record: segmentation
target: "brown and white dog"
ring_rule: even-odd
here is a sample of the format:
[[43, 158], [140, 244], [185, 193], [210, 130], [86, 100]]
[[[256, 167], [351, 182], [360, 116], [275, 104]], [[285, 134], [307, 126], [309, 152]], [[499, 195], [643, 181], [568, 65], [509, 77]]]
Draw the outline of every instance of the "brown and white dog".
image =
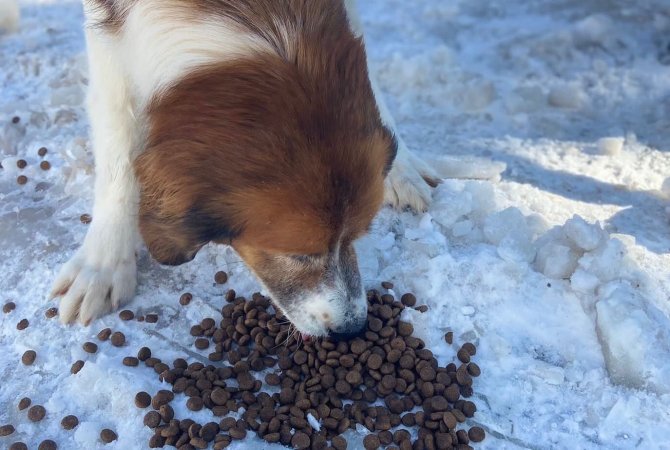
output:
[[61, 297], [60, 315], [63, 322], [79, 321], [84, 324], [132, 299], [136, 285], [136, 248], [142, 237], [154, 259], [173, 266], [192, 260], [200, 248], [211, 241], [231, 245], [266, 287], [276, 304], [302, 333], [315, 336], [352, 334], [364, 327], [367, 305], [352, 243], [365, 232], [384, 201], [400, 208], [425, 209], [438, 176], [408, 151], [369, 76], [355, 0], [88, 0], [84, 2], [87, 21], [86, 33], [90, 76], [88, 103], [96, 168], [94, 218], [82, 246], [63, 268], [55, 281], [52, 294]]

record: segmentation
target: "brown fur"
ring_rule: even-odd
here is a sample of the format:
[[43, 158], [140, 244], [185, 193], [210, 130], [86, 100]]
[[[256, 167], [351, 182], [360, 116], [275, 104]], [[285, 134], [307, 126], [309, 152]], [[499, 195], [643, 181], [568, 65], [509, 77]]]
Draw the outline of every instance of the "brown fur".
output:
[[[204, 68], [184, 79], [163, 96], [155, 100], [147, 113], [150, 125], [145, 151], [136, 159], [136, 172], [141, 185], [140, 230], [153, 256], [162, 263], [176, 264], [190, 260], [201, 246], [212, 240], [232, 244], [254, 270], [267, 272], [266, 263], [277, 255], [329, 254], [339, 243], [347, 246], [366, 229], [383, 202], [383, 181], [395, 153], [393, 136], [382, 125], [369, 84], [363, 43], [350, 33], [341, 1], [325, 3], [311, 0], [279, 1], [227, 1], [193, 0], [200, 5], [219, 6], [222, 13], [260, 8], [268, 13], [237, 14], [235, 19], [275, 42], [276, 54], [266, 54]], [[299, 29], [293, 42], [286, 42], [267, 21], [274, 16]]]

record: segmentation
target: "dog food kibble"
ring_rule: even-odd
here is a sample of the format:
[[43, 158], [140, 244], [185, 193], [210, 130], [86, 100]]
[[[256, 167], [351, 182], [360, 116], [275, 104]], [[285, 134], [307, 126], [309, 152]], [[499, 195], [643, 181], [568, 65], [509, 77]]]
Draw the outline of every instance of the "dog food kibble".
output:
[[151, 357], [151, 350], [147, 347], [143, 347], [138, 351], [137, 358], [141, 361], [145, 361]]
[[3, 306], [3, 313], [7, 314], [14, 310], [16, 307], [15, 303], [10, 301], [10, 302], [5, 303]]
[[141, 391], [143, 392], [138, 392], [135, 397], [135, 405], [139, 408], [144, 408], [148, 407], [151, 403], [151, 397], [147, 392]]
[[24, 353], [21, 359], [23, 364], [26, 365], [32, 365], [34, 362], [36, 358], [36, 352], [33, 350], [29, 350], [25, 352]]
[[28, 448], [26, 444], [22, 442], [14, 442], [14, 443], [10, 445], [9, 450], [28, 450]]
[[26, 329], [29, 325], [29, 321], [26, 319], [21, 319], [17, 324], [16, 326], [17, 330], [22, 330]]
[[58, 308], [54, 307], [51, 307], [45, 311], [45, 317], [49, 319], [56, 317], [58, 314]]
[[113, 346], [120, 347], [124, 345], [125, 343], [125, 335], [121, 332], [114, 332], [111, 336], [110, 340]]
[[85, 352], [92, 354], [97, 352], [98, 348], [97, 344], [96, 344], [92, 342], [85, 342], [82, 347]]
[[377, 449], [382, 445], [378, 436], [371, 434], [369, 434], [364, 438], [363, 443], [366, 450], [375, 450]]
[[468, 434], [470, 441], [475, 442], [480, 442], [484, 440], [485, 436], [485, 430], [480, 427], [475, 426], [469, 429]]
[[451, 345], [453, 342], [453, 333], [454, 332], [450, 331], [445, 334], [445, 340], [447, 344]]
[[224, 284], [227, 282], [228, 278], [228, 276], [226, 272], [222, 271], [218, 271], [215, 275], [214, 279], [217, 284]]
[[41, 442], [38, 447], [38, 450], [55, 450], [58, 448], [56, 443], [54, 442], [56, 441], [50, 440], [48, 439]]
[[91, 215], [85, 213], [80, 216], [80, 222], [83, 224], [89, 224], [92, 222], [92, 218]]
[[475, 345], [469, 342], [463, 344], [462, 349], [466, 350], [470, 356], [475, 356], [476, 354], [476, 349]]
[[17, 184], [21, 185], [25, 185], [28, 181], [28, 179], [25, 175], [21, 175], [17, 177]]
[[106, 328], [102, 330], [97, 334], [98, 339], [102, 341], [107, 341], [110, 337], [112, 333], [112, 331], [110, 328]]
[[46, 147], [42, 147], [38, 150], [38, 154], [40, 157], [44, 157], [48, 152], [47, 148]]
[[85, 363], [81, 360], [77, 360], [71, 367], [71, 373], [73, 374], [77, 374], [83, 367]]
[[0, 437], [8, 436], [14, 433], [15, 429], [13, 425], [9, 424], [5, 425], [0, 426]]
[[[205, 318], [190, 328], [195, 347], [201, 350], [208, 349], [210, 365], [177, 357], [170, 366], [152, 355], [146, 346], [138, 352], [137, 359], [143, 361], [159, 375], [159, 381], [171, 384], [171, 390], [159, 390], [152, 399], [146, 391], [136, 394], [135, 405], [139, 408], [154, 407], [144, 417], [144, 425], [154, 430], [148, 447], [207, 448], [222, 449], [252, 433], [269, 443], [277, 443], [297, 449], [325, 449], [346, 450], [347, 442], [343, 436], [349, 430], [365, 427], [369, 433], [363, 440], [366, 449], [427, 450], [471, 449], [469, 444], [484, 434], [474, 427], [467, 431], [458, 428], [477, 411], [475, 404], [465, 399], [473, 395], [473, 377], [481, 371], [472, 360], [475, 346], [465, 345], [459, 350], [458, 359], [443, 367], [421, 339], [415, 337], [412, 323], [399, 320], [405, 308], [427, 309], [424, 304], [416, 308], [417, 300], [412, 293], [404, 294], [398, 302], [391, 293], [368, 292], [368, 325], [364, 334], [347, 342], [328, 339], [300, 339], [284, 316], [274, 309], [270, 300], [257, 292], [247, 300], [231, 289], [226, 292], [220, 318]], [[202, 424], [193, 419], [185, 418], [177, 420], [170, 403], [176, 395], [186, 397], [187, 412], [207, 410], [220, 421]], [[180, 304], [187, 304], [193, 298], [186, 292], [180, 299]], [[385, 283], [382, 287], [390, 292], [393, 284]], [[320, 423], [319, 431], [311, 426]]]
[[129, 310], [124, 310], [119, 313], [119, 318], [120, 316], [121, 320], [126, 321], [132, 320], [134, 317], [134, 315], [133, 311]]
[[40, 168], [45, 171], [50, 170], [51, 166], [50, 162], [48, 161], [41, 161], [40, 164]]
[[182, 294], [180, 297], [179, 302], [182, 306], [186, 306], [187, 305], [191, 302], [192, 298], [192, 294], [187, 292], [187, 293]]
[[134, 357], [124, 357], [122, 361], [122, 362], [125, 366], [134, 367], [138, 366], [139, 365], [139, 361], [138, 358]]
[[27, 397], [22, 397], [18, 403], [18, 409], [20, 410], [24, 410], [28, 408], [31, 404], [31, 399]]
[[66, 415], [61, 421], [61, 425], [63, 429], [67, 430], [71, 430], [78, 426], [79, 422], [78, 418], [76, 416], [72, 415]]
[[147, 323], [157, 323], [158, 321], [158, 315], [156, 314], [147, 314], [145, 319]]
[[415, 306], [416, 302], [416, 298], [413, 294], [409, 293], [405, 293], [407, 294], [402, 295], [401, 300], [402, 304], [408, 307], [412, 307]]
[[42, 420], [45, 416], [46, 415], [46, 411], [44, 407], [40, 405], [37, 405], [30, 407], [28, 411], [28, 418], [33, 422], [38, 422]]
[[18, 159], [20, 160], [17, 160], [16, 164], [19, 169], [22, 169], [26, 167], [27, 166], [27, 162], [23, 159]]
[[100, 438], [105, 444], [110, 443], [116, 440], [117, 440], [117, 434], [113, 431], [109, 429], [103, 429], [100, 433]]
[[381, 286], [385, 289], [390, 290], [388, 289], [393, 289], [394, 286], [392, 282], [386, 281], [385, 281], [381, 283]]

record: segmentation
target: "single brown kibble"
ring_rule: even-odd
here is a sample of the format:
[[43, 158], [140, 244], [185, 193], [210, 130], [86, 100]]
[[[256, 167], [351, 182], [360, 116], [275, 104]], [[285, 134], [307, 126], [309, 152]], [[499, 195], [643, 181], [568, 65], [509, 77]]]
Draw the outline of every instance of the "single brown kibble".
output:
[[55, 450], [58, 448], [56, 443], [52, 440], [48, 439], [41, 442], [38, 447], [38, 450]]
[[45, 416], [46, 415], [46, 411], [44, 407], [40, 405], [37, 405], [30, 407], [28, 411], [28, 418], [33, 422], [38, 422], [42, 420]]
[[19, 116], [14, 116], [11, 121], [14, 124], [18, 124], [20, 121], [21, 120]]
[[157, 323], [158, 321], [158, 315], [156, 314], [147, 314], [145, 318], [146, 322], [149, 323]]
[[141, 361], [145, 361], [151, 357], [151, 350], [147, 347], [143, 347], [138, 350], [137, 358]]
[[148, 427], [153, 429], [159, 426], [161, 421], [161, 417], [159, 413], [156, 411], [149, 411], [144, 417], [143, 421], [144, 425]]
[[392, 282], [387, 281], [383, 281], [381, 284], [381, 286], [385, 289], [393, 289], [394, 285]]
[[8, 436], [14, 433], [15, 429], [13, 425], [9, 424], [5, 425], [0, 426], [0, 437]]
[[110, 443], [116, 440], [117, 440], [117, 434], [113, 431], [109, 429], [103, 429], [100, 433], [100, 437], [102, 441], [106, 444]]
[[470, 356], [475, 356], [476, 354], [476, 348], [474, 344], [469, 342], [467, 342], [461, 347], [464, 349], [468, 352]]
[[135, 367], [139, 365], [139, 360], [135, 357], [124, 357], [122, 361], [123, 365], [131, 367]]
[[197, 339], [196, 339], [194, 344], [197, 349], [203, 350], [208, 348], [209, 346], [209, 340], [204, 338], [199, 338]]
[[71, 430], [78, 426], [79, 422], [78, 418], [74, 415], [66, 415], [61, 421], [61, 425], [63, 429], [67, 430]]
[[11, 301], [6, 303], [3, 306], [3, 313], [7, 314], [14, 310], [16, 307], [15, 303]]
[[470, 362], [470, 356], [469, 352], [466, 349], [462, 348], [457, 352], [457, 358], [462, 362], [466, 364]]
[[402, 294], [401, 301], [405, 306], [412, 307], [416, 304], [416, 297], [412, 294], [410, 293]]
[[405, 337], [410, 336], [413, 332], [414, 331], [413, 326], [411, 323], [400, 321], [398, 324], [398, 334], [401, 336]]
[[463, 404], [461, 409], [463, 413], [464, 413], [466, 417], [471, 418], [475, 415], [476, 410], [476, 406], [473, 402], [469, 401], [465, 401]]
[[293, 436], [291, 439], [291, 444], [294, 449], [302, 450], [303, 449], [309, 448], [310, 444], [311, 444], [309, 436], [305, 433], [298, 431]]
[[153, 408], [157, 410], [162, 406], [167, 404], [174, 399], [174, 393], [168, 390], [159, 390], [153, 398], [151, 403]]
[[17, 324], [16, 326], [17, 330], [22, 330], [26, 329], [29, 325], [29, 321], [26, 319], [21, 319]]
[[97, 344], [96, 344], [92, 342], [85, 342], [82, 347], [85, 352], [92, 354], [97, 352], [98, 348]]
[[337, 450], [346, 450], [347, 448], [347, 441], [343, 437], [338, 435], [339, 436], [334, 436], [331, 441], [332, 446]]
[[28, 182], [28, 178], [25, 175], [21, 175], [17, 177], [17, 183], [20, 185], [24, 185]]
[[226, 292], [225, 297], [225, 299], [227, 303], [230, 303], [234, 301], [236, 297], [236, 293], [235, 290], [231, 289], [230, 289]]
[[77, 360], [71, 367], [71, 373], [73, 374], [77, 374], [83, 367], [85, 363], [85, 362], [81, 360]]
[[202, 410], [203, 406], [204, 406], [202, 398], [198, 397], [190, 397], [187, 401], [186, 405], [189, 410], [194, 411], [198, 411]]
[[364, 439], [363, 443], [366, 450], [374, 450], [378, 449], [381, 445], [381, 443], [378, 436], [377, 436], [373, 434], [368, 434]]
[[42, 147], [38, 150], [38, 154], [40, 157], [44, 157], [48, 152], [47, 148], [46, 147]]
[[22, 397], [18, 403], [18, 409], [20, 410], [24, 410], [28, 408], [31, 404], [31, 399], [27, 397]]
[[112, 332], [111, 328], [106, 328], [102, 330], [97, 334], [98, 339], [102, 341], [107, 341], [110, 337], [112, 333]]
[[467, 370], [469, 374], [473, 377], [477, 377], [481, 375], [481, 370], [477, 364], [473, 362], [470, 362], [467, 367]]
[[20, 442], [14, 442], [14, 443], [10, 445], [9, 450], [28, 450], [28, 448], [26, 444], [22, 442], [18, 441]]
[[468, 434], [469, 439], [473, 442], [480, 442], [484, 440], [485, 438], [485, 430], [480, 427], [476, 426], [469, 429]]
[[18, 159], [20, 160], [17, 160], [16, 164], [19, 169], [22, 169], [26, 167], [27, 166], [27, 162], [23, 159]]
[[219, 271], [215, 274], [214, 279], [217, 284], [224, 284], [226, 283], [228, 279], [228, 274], [223, 271]]
[[451, 345], [453, 342], [453, 333], [454, 332], [450, 331], [445, 334], [445, 340], [447, 344]]
[[45, 311], [45, 316], [48, 320], [49, 319], [56, 317], [58, 314], [58, 308], [56, 307], [51, 307]]
[[80, 216], [80, 222], [83, 224], [89, 224], [92, 222], [92, 218], [91, 215], [85, 213]]
[[48, 161], [41, 161], [40, 164], [40, 168], [45, 171], [50, 170], [51, 166], [50, 162]]
[[151, 403], [151, 397], [147, 392], [141, 391], [136, 394], [135, 399], [135, 405], [139, 408], [144, 408], [148, 407]]
[[188, 293], [185, 293], [180, 296], [179, 303], [183, 306], [184, 306], [188, 305], [191, 301], [193, 296], [191, 295], [193, 294], [186, 292]]
[[27, 350], [22, 356], [21, 360], [24, 365], [32, 365], [34, 362], [36, 358], [36, 352], [33, 350]]
[[120, 347], [124, 345], [125, 343], [125, 335], [121, 332], [114, 332], [111, 336], [110, 340], [113, 346]]
[[133, 311], [129, 310], [124, 310], [119, 313], [119, 318], [120, 316], [121, 320], [128, 321], [133, 319], [134, 318], [134, 314]]
[[423, 313], [424, 313], [428, 311], [428, 306], [426, 305], [421, 305], [417, 307], [414, 309], [420, 312]]

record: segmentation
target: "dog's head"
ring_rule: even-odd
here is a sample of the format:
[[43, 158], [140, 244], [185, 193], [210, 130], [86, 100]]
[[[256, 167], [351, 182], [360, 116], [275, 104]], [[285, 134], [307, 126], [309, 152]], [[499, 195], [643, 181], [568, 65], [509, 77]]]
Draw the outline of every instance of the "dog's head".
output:
[[267, 54], [210, 68], [191, 74], [150, 107], [147, 149], [136, 161], [136, 172], [141, 185], [140, 228], [150, 252], [160, 263], [179, 264], [191, 260], [202, 246], [211, 241], [232, 245], [271, 293], [276, 304], [301, 332], [312, 335], [353, 334], [364, 327], [367, 309], [353, 242], [366, 232], [383, 201], [384, 181], [398, 147], [392, 134], [382, 125], [367, 75], [365, 56], [361, 42], [353, 38], [343, 44], [340, 40], [332, 52], [298, 63]]

